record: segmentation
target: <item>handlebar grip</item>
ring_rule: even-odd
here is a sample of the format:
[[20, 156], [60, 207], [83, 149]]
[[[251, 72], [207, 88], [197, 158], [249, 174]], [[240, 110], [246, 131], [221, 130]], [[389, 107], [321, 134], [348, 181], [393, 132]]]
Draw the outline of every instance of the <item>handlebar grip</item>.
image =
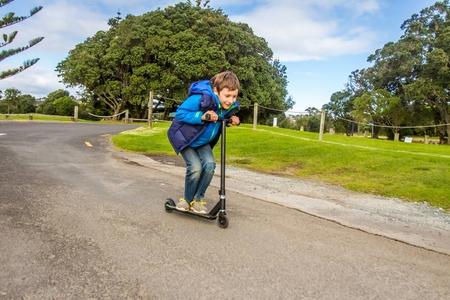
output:
[[[226, 123], [230, 124], [232, 123], [232, 119], [230, 118], [231, 119], [226, 119], [219, 116], [218, 119], [218, 121], [224, 121], [225, 119]], [[206, 121], [210, 121], [211, 119], [211, 115], [209, 114], [205, 114], [205, 119]], [[240, 125], [239, 123], [238, 126]]]

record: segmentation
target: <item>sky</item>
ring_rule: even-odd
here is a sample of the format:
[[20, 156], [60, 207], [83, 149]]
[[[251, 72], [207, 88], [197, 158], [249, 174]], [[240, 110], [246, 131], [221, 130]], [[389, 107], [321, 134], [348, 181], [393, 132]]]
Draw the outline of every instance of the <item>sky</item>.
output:
[[[367, 57], [391, 41], [396, 42], [403, 33], [400, 28], [401, 24], [415, 13], [434, 4], [435, 0], [248, 0], [210, 0], [209, 7], [222, 9], [232, 21], [247, 23], [253, 30], [256, 35], [264, 38], [274, 53], [274, 58], [278, 58], [287, 68], [288, 92], [295, 102], [292, 112], [303, 112], [310, 107], [321, 109], [322, 105], [329, 103], [332, 93], [343, 90], [352, 71], [369, 67]], [[7, 58], [0, 63], [0, 71], [18, 67], [25, 61], [34, 58], [41, 58], [37, 64], [17, 75], [0, 81], [0, 90], [15, 88], [26, 94], [41, 98], [58, 89], [67, 89], [76, 97], [76, 90], [68, 88], [61, 82], [56, 71], [56, 65], [67, 57], [70, 51], [100, 30], [108, 30], [107, 20], [116, 16], [119, 10], [124, 18], [127, 14], [138, 15], [175, 4], [183, 0], [77, 0], [16, 0], [0, 9], [1, 16], [13, 11], [18, 16], [26, 16], [33, 7], [44, 6], [41, 11], [27, 20], [1, 30], [1, 34], [8, 34], [16, 29], [19, 33], [13, 43], [2, 50], [26, 46], [31, 39], [44, 36], [44, 40], [35, 46], [12, 57]]]

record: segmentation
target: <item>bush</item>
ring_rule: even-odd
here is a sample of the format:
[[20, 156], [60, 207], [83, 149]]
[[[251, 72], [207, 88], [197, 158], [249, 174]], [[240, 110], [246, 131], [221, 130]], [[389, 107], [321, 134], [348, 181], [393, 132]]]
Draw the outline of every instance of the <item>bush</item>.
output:
[[8, 112], [8, 104], [3, 101], [0, 101], [0, 113], [5, 114], [9, 113]]
[[68, 96], [64, 96], [64, 97], [58, 99], [53, 102], [56, 112], [57, 115], [65, 116], [69, 116], [73, 115], [75, 105], [77, 104]]
[[56, 109], [52, 102], [46, 102], [48, 103], [44, 103], [42, 108], [42, 112], [47, 115], [56, 115]]

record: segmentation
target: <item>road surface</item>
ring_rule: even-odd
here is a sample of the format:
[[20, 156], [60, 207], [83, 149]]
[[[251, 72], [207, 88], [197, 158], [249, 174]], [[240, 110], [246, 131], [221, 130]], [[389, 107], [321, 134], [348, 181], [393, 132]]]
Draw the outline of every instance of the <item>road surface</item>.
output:
[[[18, 122], [0, 122], [0, 299], [47, 299], [51, 298], [72, 299], [98, 298], [185, 299], [450, 299], [450, 259], [447, 255], [350, 228], [288, 208], [234, 192], [227, 192], [227, 211], [230, 222], [228, 229], [220, 229], [216, 222], [194, 218], [188, 215], [164, 212], [163, 204], [166, 197], [180, 198], [183, 193], [183, 177], [143, 167], [123, 159], [112, 151], [109, 142], [109, 137], [134, 126], [103, 124]], [[209, 207], [217, 201], [217, 189], [210, 188], [207, 195]]]

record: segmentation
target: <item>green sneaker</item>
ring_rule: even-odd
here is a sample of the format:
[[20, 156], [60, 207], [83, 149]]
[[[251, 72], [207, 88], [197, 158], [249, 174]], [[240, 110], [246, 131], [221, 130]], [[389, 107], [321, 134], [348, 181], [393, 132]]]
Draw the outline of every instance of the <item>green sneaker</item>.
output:
[[176, 204], [176, 209], [182, 211], [189, 211], [190, 207], [190, 206], [186, 201], [186, 200], [182, 198], [178, 204]]
[[207, 214], [207, 210], [205, 206], [204, 207], [205, 202], [201, 201], [195, 201], [194, 199], [194, 202], [192, 206], [189, 208], [194, 212], [200, 214]]

